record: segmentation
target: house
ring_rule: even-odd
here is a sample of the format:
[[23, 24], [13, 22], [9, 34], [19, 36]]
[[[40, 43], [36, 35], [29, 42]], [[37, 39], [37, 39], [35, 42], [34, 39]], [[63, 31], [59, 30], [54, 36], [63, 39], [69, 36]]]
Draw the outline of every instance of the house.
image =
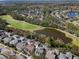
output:
[[58, 57], [60, 58], [58, 59], [67, 59], [65, 54], [61, 53], [60, 53]]
[[10, 45], [16, 46], [16, 44], [22, 42], [22, 39], [21, 41], [20, 36], [14, 35], [13, 37], [14, 39], [10, 41]]
[[44, 47], [37, 47], [35, 50], [35, 55], [40, 56], [41, 54], [45, 54], [46, 52]]
[[0, 59], [6, 59], [8, 58], [2, 55], [0, 55]]
[[59, 54], [60, 53], [58, 49], [54, 49], [54, 51], [58, 56]]
[[0, 47], [1, 53], [2, 54], [4, 54], [9, 51], [9, 50], [3, 47]]
[[79, 57], [78, 56], [74, 56], [74, 58], [72, 59], [79, 59]]
[[7, 32], [3, 32], [9, 37], [10, 37], [10, 34], [12, 33]]
[[9, 59], [16, 59], [16, 55], [15, 52], [14, 52], [11, 50], [4, 48], [2, 48], [1, 53], [1, 54], [5, 56]]
[[6, 38], [2, 39], [5, 44], [10, 42], [12, 38], [13, 37], [4, 37]]
[[28, 44], [32, 44], [35, 43], [33, 40], [27, 39], [26, 43], [27, 42]]
[[25, 52], [28, 53], [26, 52], [33, 53], [35, 49], [35, 45], [33, 44], [27, 44], [29, 45], [25, 45], [24, 52]]
[[11, 41], [10, 40], [9, 44], [14, 46], [18, 43], [18, 39], [15, 39]]
[[35, 42], [35, 44], [36, 48], [41, 47], [45, 48], [43, 44], [39, 42]]
[[16, 59], [16, 53], [13, 51], [11, 51], [9, 55], [9, 58], [7, 59]]
[[20, 42], [24, 42], [28, 40], [24, 37], [20, 36], [18, 39], [22, 41]]
[[16, 59], [26, 59], [28, 58], [21, 55], [17, 54], [16, 57]]
[[8, 35], [6, 35], [3, 31], [1, 35], [0, 33], [1, 40], [2, 39], [6, 37], [8, 37]]
[[35, 42], [35, 55], [40, 56], [41, 54], [45, 54], [46, 52], [45, 46], [41, 43], [39, 42]]
[[73, 54], [70, 52], [66, 52], [66, 57], [70, 59], [72, 59]]
[[4, 31], [2, 30], [0, 30], [0, 36], [4, 34]]
[[46, 58], [49, 59], [55, 59], [55, 56], [53, 51], [52, 50], [48, 50], [46, 54]]
[[21, 42], [16, 44], [16, 49], [20, 51], [22, 51], [23, 50], [26, 43], [25, 42]]
[[39, 41], [38, 41], [34, 43], [35, 47], [37, 48], [40, 43]]
[[31, 56], [29, 56], [25, 59], [33, 59], [33, 57]]
[[25, 38], [25, 37], [20, 36], [20, 40], [26, 39]]
[[20, 38], [18, 37], [20, 36], [16, 35], [11, 36], [16, 39], [16, 38]]

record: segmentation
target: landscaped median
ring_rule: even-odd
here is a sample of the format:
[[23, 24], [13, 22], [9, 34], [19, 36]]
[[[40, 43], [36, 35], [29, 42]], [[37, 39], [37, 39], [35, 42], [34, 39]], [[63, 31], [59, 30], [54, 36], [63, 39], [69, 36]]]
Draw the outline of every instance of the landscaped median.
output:
[[9, 23], [8, 27], [12, 27], [18, 29], [30, 31], [39, 30], [37, 29], [42, 29], [44, 27], [36, 25], [28, 23], [24, 21], [21, 21], [13, 19], [10, 15], [2, 15], [4, 16], [0, 16], [1, 19], [2, 17], [2, 19], [7, 21], [7, 23]]

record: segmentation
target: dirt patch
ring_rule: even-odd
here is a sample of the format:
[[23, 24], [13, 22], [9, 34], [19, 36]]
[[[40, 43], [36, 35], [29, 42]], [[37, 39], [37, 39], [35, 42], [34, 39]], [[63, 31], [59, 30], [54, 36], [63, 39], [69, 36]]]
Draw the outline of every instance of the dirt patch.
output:
[[48, 37], [54, 37], [54, 39], [59, 39], [63, 40], [64, 43], [71, 43], [72, 41], [72, 39], [68, 37], [66, 37], [65, 33], [62, 32], [55, 29], [50, 28], [46, 28], [42, 30], [38, 30], [34, 32], [45, 35]]
[[27, 37], [28, 36], [30, 32], [29, 31], [25, 31], [23, 30], [10, 27], [9, 27], [5, 29], [7, 32], [12, 32], [13, 34], [17, 34], [18, 35]]

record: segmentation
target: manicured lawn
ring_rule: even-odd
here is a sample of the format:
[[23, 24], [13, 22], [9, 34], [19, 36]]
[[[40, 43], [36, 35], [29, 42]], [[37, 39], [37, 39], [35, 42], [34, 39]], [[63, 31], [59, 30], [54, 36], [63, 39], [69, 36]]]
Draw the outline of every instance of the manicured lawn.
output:
[[43, 27], [37, 25], [31, 24], [26, 22], [13, 19], [10, 15], [3, 15], [5, 16], [0, 16], [0, 18], [1, 18], [7, 21], [10, 25], [7, 26], [19, 29], [32, 31], [37, 30], [43, 28]]

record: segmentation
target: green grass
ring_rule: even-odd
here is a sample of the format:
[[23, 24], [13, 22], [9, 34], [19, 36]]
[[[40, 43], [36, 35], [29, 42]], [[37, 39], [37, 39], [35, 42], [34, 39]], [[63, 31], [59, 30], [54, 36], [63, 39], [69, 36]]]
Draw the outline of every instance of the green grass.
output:
[[5, 16], [0, 16], [0, 18], [1, 18], [7, 21], [10, 25], [7, 26], [10, 27], [11, 27], [24, 30], [32, 31], [37, 30], [43, 28], [43, 27], [37, 25], [31, 24], [26, 22], [13, 19], [10, 15], [3, 15]]
[[[23, 21], [19, 21], [14, 19], [9, 15], [3, 15], [5, 16], [0, 16], [0, 18], [1, 18], [7, 21], [10, 25], [7, 26], [15, 28], [24, 30], [28, 31], [26, 30], [30, 31], [39, 30], [43, 28], [45, 28], [37, 25], [36, 25], [28, 23]], [[79, 38], [71, 34], [68, 34], [70, 33], [57, 29], [60, 31], [65, 33], [65, 35], [73, 40], [72, 43], [77, 46], [79, 47]]]

